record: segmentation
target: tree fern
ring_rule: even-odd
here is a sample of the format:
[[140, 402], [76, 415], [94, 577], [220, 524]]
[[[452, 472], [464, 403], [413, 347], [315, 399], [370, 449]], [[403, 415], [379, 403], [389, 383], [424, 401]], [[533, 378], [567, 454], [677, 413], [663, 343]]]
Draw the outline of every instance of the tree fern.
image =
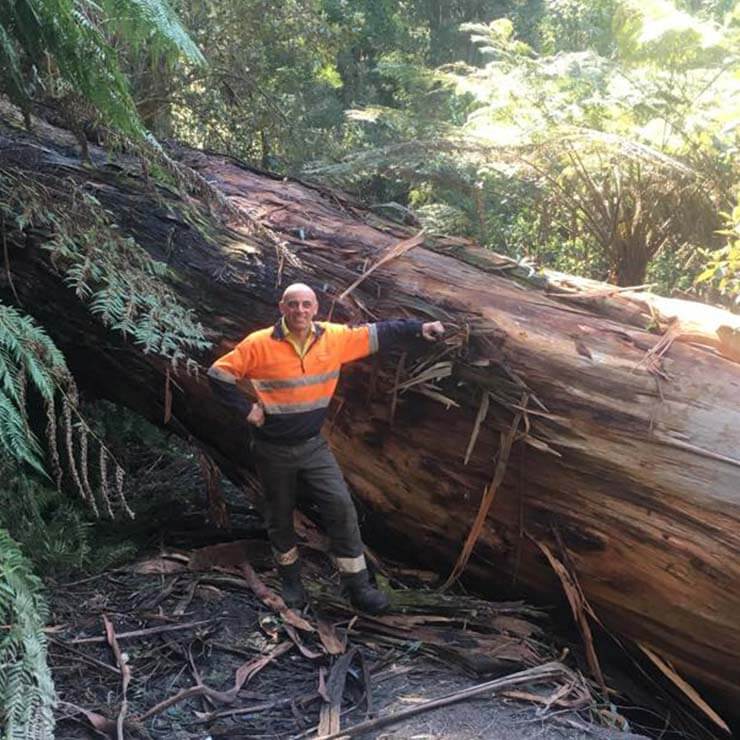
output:
[[55, 693], [51, 674], [46, 662], [46, 639], [42, 629], [49, 613], [43, 598], [41, 582], [32, 572], [30, 565], [6, 531], [0, 528], [0, 623], [4, 627], [0, 632], [0, 729], [7, 740], [25, 740], [30, 737], [45, 740], [53, 738]]
[[[110, 126], [136, 139], [149, 138], [136, 110], [127, 81], [119, 65], [117, 52], [107, 40], [107, 32], [114, 32], [131, 39], [134, 45], [153, 44], [173, 58], [180, 56], [194, 64], [204, 63], [203, 57], [165, 0], [107, 0], [102, 6], [88, 0], [0, 0], [0, 69], [6, 72], [7, 92], [27, 112], [32, 96], [30, 79], [41, 76], [40, 70], [50, 70], [93, 104]], [[23, 75], [23, 59], [32, 71], [31, 75]]]
[[[135, 47], [156, 44], [156, 50], [171, 58], [181, 56], [189, 62], [197, 65], [205, 63], [204, 57], [182, 25], [179, 19], [166, 0], [104, 0], [96, 5], [104, 9], [104, 25], [110, 30], [120, 35]], [[92, 3], [88, 2], [89, 7], [97, 7]]]

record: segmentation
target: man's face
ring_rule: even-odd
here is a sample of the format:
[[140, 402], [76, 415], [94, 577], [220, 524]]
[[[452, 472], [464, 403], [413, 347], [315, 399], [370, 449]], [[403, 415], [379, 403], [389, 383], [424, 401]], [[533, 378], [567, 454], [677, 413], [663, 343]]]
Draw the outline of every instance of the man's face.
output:
[[309, 328], [318, 310], [318, 303], [315, 294], [310, 290], [299, 289], [288, 292], [280, 303], [279, 308], [281, 313], [284, 317], [289, 330], [292, 332], [303, 332]]

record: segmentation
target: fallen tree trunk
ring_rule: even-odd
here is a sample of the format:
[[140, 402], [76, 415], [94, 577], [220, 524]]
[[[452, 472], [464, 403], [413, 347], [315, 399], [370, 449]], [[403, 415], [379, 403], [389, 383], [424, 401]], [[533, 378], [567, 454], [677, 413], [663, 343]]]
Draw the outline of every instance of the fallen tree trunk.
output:
[[[608, 301], [617, 289], [602, 286], [602, 294], [576, 296], [496, 255], [455, 239], [431, 239], [382, 265], [341, 301], [337, 297], [410, 232], [372, 215], [334, 193], [254, 172], [227, 158], [184, 151], [179, 156], [226, 193], [232, 203], [279, 236], [279, 241], [239, 224], [210, 243], [177, 214], [152, 198], [152, 187], [130, 161], [125, 169], [109, 167], [102, 152], [93, 150], [94, 169], [82, 168], [65, 133], [45, 127], [41, 138], [5, 126], [0, 129], [0, 168], [38, 183], [52, 196], [67, 197], [70, 187], [86, 187], [153, 256], [167, 262], [182, 303], [193, 308], [215, 346], [200, 362], [204, 365], [251, 330], [273, 323], [280, 287], [298, 278], [317, 286], [324, 315], [341, 321], [405, 315], [444, 320], [452, 332], [432, 356], [413, 355], [361, 363], [346, 370], [326, 430], [363, 511], [363, 529], [371, 545], [448, 575], [461, 552], [487, 487], [491, 507], [480, 530], [464, 575], [490, 592], [515, 586], [547, 597], [561, 592], [561, 585], [537, 544], [546, 543], [569, 562], [591, 607], [609, 629], [643, 644], [726, 697], [740, 700], [740, 365], [731, 359], [739, 332], [737, 318], [720, 311], [701, 331], [681, 332], [679, 320], [666, 321], [660, 335], [637, 327], [651, 299]], [[105, 329], [67, 286], [33, 229], [20, 231], [5, 226], [8, 271], [0, 295], [38, 318], [65, 352], [81, 387], [129, 407], [194, 439], [238, 481], [250, 476], [245, 427], [215, 403], [204, 380], [182, 371], [170, 376], [168, 365]], [[656, 310], [651, 320], [660, 326], [663, 314]], [[176, 209], [175, 197], [159, 192]]]

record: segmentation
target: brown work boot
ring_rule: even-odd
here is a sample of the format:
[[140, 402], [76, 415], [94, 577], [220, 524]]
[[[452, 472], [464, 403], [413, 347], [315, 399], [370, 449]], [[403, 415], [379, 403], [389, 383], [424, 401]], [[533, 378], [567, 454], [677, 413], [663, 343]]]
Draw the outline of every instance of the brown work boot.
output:
[[387, 611], [389, 607], [388, 597], [381, 591], [370, 584], [368, 570], [364, 569], [358, 573], [342, 574], [341, 579], [343, 590], [349, 597], [351, 604], [358, 610], [374, 615], [381, 614]]
[[288, 607], [292, 609], [300, 610], [305, 607], [307, 600], [306, 594], [301, 580], [300, 569], [300, 560], [288, 565], [278, 565], [277, 567], [282, 586], [281, 592], [283, 599]]

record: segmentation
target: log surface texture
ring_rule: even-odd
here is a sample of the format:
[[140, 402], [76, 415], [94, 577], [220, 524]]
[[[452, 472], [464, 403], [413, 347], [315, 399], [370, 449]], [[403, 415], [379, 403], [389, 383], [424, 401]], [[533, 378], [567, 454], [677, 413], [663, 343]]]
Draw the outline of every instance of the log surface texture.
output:
[[[82, 168], [70, 136], [43, 126], [32, 135], [6, 125], [0, 128], [0, 167], [64, 197], [73, 184], [93, 193], [155, 258], [167, 261], [179, 299], [194, 310], [215, 347], [198, 360], [204, 367], [248, 332], [274, 322], [279, 292], [297, 278], [317, 286], [324, 316], [343, 321], [407, 316], [442, 320], [450, 326], [449, 352], [434, 359], [441, 368], [431, 390], [458, 403], [451, 407], [413, 389], [394, 395], [396, 376], [402, 384], [424, 356], [411, 347], [400, 370], [398, 354], [346, 368], [326, 431], [360, 505], [363, 529], [371, 547], [447, 574], [458, 556], [495, 469], [497, 452], [521, 405], [528, 410], [520, 421], [506, 471], [464, 576], [493, 595], [522, 589], [548, 599], [561, 592], [560, 584], [533, 539], [544, 541], [569, 561], [594, 612], [610, 630], [653, 648], [690, 679], [698, 679], [730, 698], [740, 698], [740, 365], [714, 335], [736, 338], [738, 318], [710, 308], [701, 328], [712, 346], [700, 346], [679, 331], [655, 369], [645, 358], [662, 336], [646, 329], [646, 296], [571, 299], [521, 278], [511, 261], [456, 239], [433, 238], [381, 266], [343, 301], [333, 300], [389, 249], [415, 233], [369, 213], [338, 194], [255, 172], [228, 158], [182, 150], [178, 155], [227, 194], [231, 202], [274, 231], [283, 244], [238, 224], [209, 242], [177, 215], [177, 196], [162, 194], [174, 211], [152, 196], [152, 185], [134, 168], [110, 166], [102, 152], [93, 149], [94, 168]], [[63, 350], [83, 389], [126, 405], [162, 424], [167, 365], [101, 326], [67, 286], [34, 230], [20, 232], [6, 225], [5, 236], [13, 285], [3, 276], [0, 295], [39, 318]], [[171, 429], [200, 443], [239, 482], [251, 476], [245, 426], [215, 402], [204, 379], [181, 372], [174, 375]], [[484, 393], [490, 393], [490, 407], [467, 466], [463, 461]], [[662, 300], [662, 309], [694, 316], [694, 305]]]

